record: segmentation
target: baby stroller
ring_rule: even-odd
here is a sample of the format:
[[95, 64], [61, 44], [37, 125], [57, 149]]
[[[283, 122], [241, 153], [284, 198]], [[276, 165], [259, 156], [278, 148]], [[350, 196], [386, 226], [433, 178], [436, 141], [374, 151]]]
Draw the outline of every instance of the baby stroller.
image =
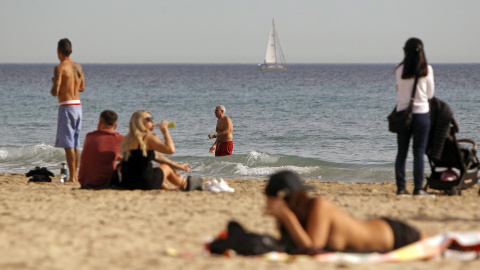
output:
[[426, 178], [427, 182], [425, 189], [429, 188], [438, 190], [442, 190], [449, 195], [461, 195], [461, 190], [467, 189], [477, 184], [480, 164], [476, 154], [477, 145], [473, 140], [467, 139], [461, 139], [457, 140], [455, 135], [459, 130], [458, 126], [448, 105], [442, 101], [435, 98], [431, 102], [430, 106], [431, 114], [431, 127], [427, 149], [427, 154], [431, 170], [430, 176]]

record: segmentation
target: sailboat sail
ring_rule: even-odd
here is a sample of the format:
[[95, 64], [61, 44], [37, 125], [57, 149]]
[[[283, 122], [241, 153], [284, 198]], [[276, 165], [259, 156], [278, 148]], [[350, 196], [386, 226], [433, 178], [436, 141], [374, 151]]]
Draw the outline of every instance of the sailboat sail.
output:
[[265, 63], [270, 64], [276, 64], [276, 56], [275, 37], [275, 31], [274, 27], [272, 27], [270, 33], [267, 48], [265, 59]]
[[283, 54], [277, 34], [275, 28], [274, 22], [272, 19], [272, 28], [271, 28], [267, 46], [267, 49], [264, 63], [259, 65], [260, 70], [285, 70], [287, 69], [284, 58]]

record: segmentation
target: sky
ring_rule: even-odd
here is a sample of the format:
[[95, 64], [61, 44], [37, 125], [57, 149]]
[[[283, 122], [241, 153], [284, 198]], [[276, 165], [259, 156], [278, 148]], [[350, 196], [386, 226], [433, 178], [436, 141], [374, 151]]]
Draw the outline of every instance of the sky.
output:
[[480, 63], [480, 0], [239, 0], [16, 0], [0, 0], [0, 63], [58, 63], [56, 48], [59, 39], [68, 37], [73, 45], [72, 60], [82, 63], [260, 63], [264, 60], [271, 23], [273, 18], [287, 63], [397, 63], [402, 60], [405, 41], [412, 36], [423, 40], [428, 63]]

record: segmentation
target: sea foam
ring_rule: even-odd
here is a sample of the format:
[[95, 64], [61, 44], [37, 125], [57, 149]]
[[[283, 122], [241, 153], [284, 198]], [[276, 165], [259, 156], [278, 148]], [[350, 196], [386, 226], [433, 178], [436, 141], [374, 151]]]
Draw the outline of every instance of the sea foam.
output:
[[19, 146], [21, 147], [13, 146], [6, 146], [0, 147], [0, 172], [24, 173], [24, 172], [37, 166], [53, 168], [59, 167], [60, 163], [65, 161], [64, 149], [41, 143], [43, 144]]

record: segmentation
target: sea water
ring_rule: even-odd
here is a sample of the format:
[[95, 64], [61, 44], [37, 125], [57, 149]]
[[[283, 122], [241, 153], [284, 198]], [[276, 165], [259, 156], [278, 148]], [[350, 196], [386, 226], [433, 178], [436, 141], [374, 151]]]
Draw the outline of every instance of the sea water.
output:
[[[176, 153], [168, 157], [177, 162], [189, 162], [192, 166], [192, 173], [207, 177], [226, 178], [265, 179], [273, 172], [284, 169], [294, 170], [305, 178], [324, 181], [350, 181], [373, 182], [394, 181], [394, 163], [396, 152], [396, 135], [388, 132], [386, 117], [394, 107], [396, 94], [394, 72], [396, 64], [290, 64], [287, 71], [271, 72], [259, 71], [255, 64], [139, 64], [133, 65], [83, 64], [86, 81], [85, 91], [80, 94], [83, 110], [81, 146], [87, 133], [96, 129], [100, 112], [110, 108], [119, 114], [118, 132], [126, 134], [130, 117], [135, 110], [148, 110], [157, 121], [164, 120], [176, 122], [176, 128], [169, 131], [176, 145]], [[36, 166], [45, 166], [57, 174], [65, 156], [63, 149], [54, 147], [56, 129], [58, 102], [50, 93], [54, 64], [0, 64], [0, 172], [24, 173]], [[461, 129], [458, 137], [480, 141], [480, 113], [477, 104], [480, 99], [480, 64], [432, 64], [435, 75], [435, 95], [449, 104]], [[223, 157], [214, 157], [209, 150], [214, 141], [208, 139], [207, 134], [215, 132], [216, 119], [213, 109], [220, 104], [226, 106], [226, 115], [233, 119], [234, 155]], [[411, 178], [412, 157], [410, 153], [407, 167]], [[154, 131], [163, 139], [159, 130]], [[426, 162], [426, 174], [430, 168]]]

